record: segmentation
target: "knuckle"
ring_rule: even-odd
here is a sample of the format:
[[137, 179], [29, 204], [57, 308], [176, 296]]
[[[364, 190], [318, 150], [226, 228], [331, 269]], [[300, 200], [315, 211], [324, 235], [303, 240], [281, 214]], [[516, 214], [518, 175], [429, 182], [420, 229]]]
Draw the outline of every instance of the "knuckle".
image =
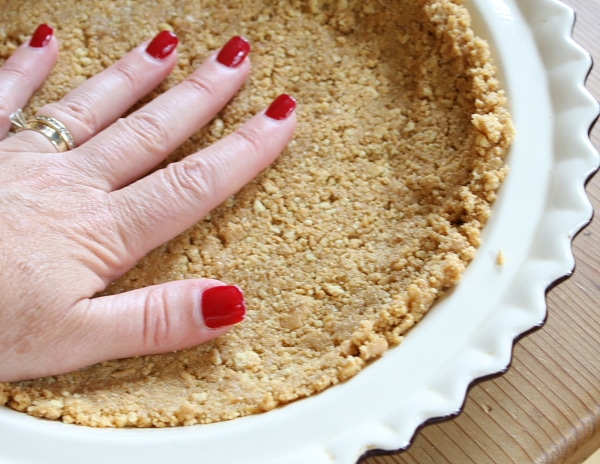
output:
[[136, 144], [146, 151], [152, 154], [161, 155], [168, 151], [171, 145], [170, 140], [171, 136], [164, 123], [164, 119], [160, 113], [140, 110], [139, 111], [120, 121], [126, 126], [125, 129]]
[[120, 80], [125, 83], [128, 88], [133, 89], [139, 84], [139, 75], [138, 68], [125, 61], [120, 61], [115, 64], [113, 69], [116, 77]]
[[[74, 94], [67, 94], [58, 104], [50, 106], [59, 109], [60, 113], [66, 114], [72, 121], [76, 121], [81, 130], [80, 134], [85, 138], [91, 137], [101, 129], [97, 113], [91, 110], [94, 106], [93, 102], [88, 99], [85, 94], [79, 93]], [[57, 119], [63, 121], [62, 117], [58, 114]], [[41, 110], [43, 114], [44, 109]]]
[[[33, 78], [31, 71], [23, 67], [14, 65], [9, 62], [2, 67], [1, 76], [1, 80], [6, 87], [19, 86], [23, 83], [30, 82]], [[14, 110], [11, 97], [15, 92], [4, 92], [0, 94], [0, 117], [3, 121]]]
[[8, 118], [11, 112], [10, 107], [11, 109], [10, 103], [8, 103], [6, 99], [0, 94], [0, 137], [4, 136], [3, 132], [6, 128], [7, 131], [10, 130], [11, 124]]
[[23, 66], [19, 66], [8, 61], [7, 63], [3, 65], [1, 74], [2, 80], [6, 85], [6, 83], [17, 84], [28, 83], [32, 81], [34, 77], [32, 68], [31, 70]]
[[149, 348], [156, 347], [167, 346], [172, 338], [172, 334], [173, 328], [171, 322], [170, 313], [174, 310], [169, 303], [169, 299], [164, 290], [160, 286], [149, 291], [144, 302], [143, 311], [143, 324], [142, 333], [144, 345]]
[[213, 196], [215, 191], [219, 176], [219, 171], [215, 164], [203, 158], [197, 157], [190, 157], [179, 162], [168, 165], [166, 170], [178, 198], [189, 203], [196, 203], [207, 199]]
[[240, 146], [239, 150], [244, 153], [249, 153], [255, 155], [260, 153], [264, 150], [264, 146], [263, 142], [265, 135], [257, 130], [247, 126], [243, 126], [230, 135], [236, 140], [236, 144]]
[[197, 74], [193, 74], [186, 79], [182, 84], [190, 90], [197, 94], [201, 96], [205, 96], [209, 98], [216, 98], [217, 94], [217, 90], [214, 83], [201, 75]]

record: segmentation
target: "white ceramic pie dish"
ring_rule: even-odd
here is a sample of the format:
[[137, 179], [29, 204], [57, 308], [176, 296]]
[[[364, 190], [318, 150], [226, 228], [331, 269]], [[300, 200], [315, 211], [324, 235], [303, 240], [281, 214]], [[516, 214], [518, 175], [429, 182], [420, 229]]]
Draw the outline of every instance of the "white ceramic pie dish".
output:
[[[170, 429], [95, 429], [41, 420], [0, 406], [0, 460], [3, 464], [136, 463], [176, 463], [265, 464], [353, 464], [369, 449], [399, 449], [407, 446], [420, 425], [430, 419], [454, 414], [462, 407], [468, 387], [475, 379], [507, 369], [516, 337], [543, 323], [546, 314], [545, 291], [554, 281], [572, 272], [574, 264], [571, 248], [572, 237], [590, 220], [593, 211], [584, 191], [584, 182], [598, 167], [598, 156], [588, 139], [588, 129], [598, 113], [597, 103], [582, 87], [591, 63], [589, 56], [570, 39], [574, 13], [557, 0], [471, 0], [467, 2], [476, 33], [491, 42], [518, 134], [509, 158], [510, 171], [485, 231], [483, 244], [460, 285], [445, 300], [437, 304], [401, 344], [351, 380], [322, 393], [268, 413], [216, 424]], [[499, 251], [507, 258], [503, 267], [495, 263]]]

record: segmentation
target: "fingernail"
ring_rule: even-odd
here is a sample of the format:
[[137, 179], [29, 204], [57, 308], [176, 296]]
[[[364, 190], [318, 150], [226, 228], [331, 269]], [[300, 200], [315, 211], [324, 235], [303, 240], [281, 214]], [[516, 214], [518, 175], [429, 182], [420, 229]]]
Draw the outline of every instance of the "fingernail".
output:
[[147, 53], [154, 58], [159, 60], [163, 60], [173, 52], [179, 43], [177, 36], [168, 30], [163, 30], [155, 36], [153, 40], [149, 44], [146, 49]]
[[205, 290], [202, 295], [201, 309], [205, 325], [211, 329], [215, 329], [236, 324], [244, 320], [246, 312], [245, 302], [243, 293], [239, 287], [235, 286], [217, 286]]
[[53, 29], [46, 24], [40, 24], [37, 28], [30, 40], [29, 46], [33, 48], [42, 48], [46, 46], [50, 41], [53, 35]]
[[250, 52], [250, 44], [244, 37], [237, 36], [230, 39], [224, 47], [222, 48], [217, 57], [217, 61], [226, 66], [232, 68], [239, 66]]
[[287, 118], [292, 114], [295, 109], [297, 105], [296, 100], [292, 97], [286, 94], [282, 94], [275, 99], [268, 108], [265, 113], [269, 117], [276, 120], [283, 120]]

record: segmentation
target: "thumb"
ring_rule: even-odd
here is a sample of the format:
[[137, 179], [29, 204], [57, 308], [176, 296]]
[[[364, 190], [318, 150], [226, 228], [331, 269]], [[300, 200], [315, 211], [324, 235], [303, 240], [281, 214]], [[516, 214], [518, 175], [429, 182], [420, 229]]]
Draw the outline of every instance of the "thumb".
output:
[[184, 349], [201, 344], [227, 332], [231, 327], [244, 319], [246, 310], [243, 293], [238, 287], [226, 285], [216, 280], [199, 279], [176, 281], [148, 287], [120, 294], [96, 298], [89, 301], [84, 323], [89, 329], [89, 335], [78, 352], [83, 358], [87, 358], [85, 365], [107, 360], [142, 355], [163, 353]]

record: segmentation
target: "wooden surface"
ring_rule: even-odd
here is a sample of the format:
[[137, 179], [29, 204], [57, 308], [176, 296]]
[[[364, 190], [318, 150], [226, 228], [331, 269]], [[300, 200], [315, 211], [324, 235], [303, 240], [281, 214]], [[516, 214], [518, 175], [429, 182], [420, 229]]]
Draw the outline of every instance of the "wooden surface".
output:
[[[548, 320], [543, 328], [529, 335], [516, 344], [512, 366], [506, 374], [478, 384], [469, 391], [463, 413], [451, 420], [424, 427], [417, 435], [412, 445], [406, 452], [364, 459], [361, 464], [420, 464], [557, 463], [579, 464], [600, 447], [600, 175], [595, 175], [588, 184], [588, 193], [597, 213], [595, 220], [574, 239], [576, 270], [573, 276], [548, 292]], [[596, 63], [587, 81], [587, 87], [596, 98], [600, 98], [600, 0], [564, 0], [576, 11], [577, 19], [574, 34], [576, 41], [592, 54]], [[600, 122], [592, 129], [591, 137], [596, 149], [600, 148]]]

